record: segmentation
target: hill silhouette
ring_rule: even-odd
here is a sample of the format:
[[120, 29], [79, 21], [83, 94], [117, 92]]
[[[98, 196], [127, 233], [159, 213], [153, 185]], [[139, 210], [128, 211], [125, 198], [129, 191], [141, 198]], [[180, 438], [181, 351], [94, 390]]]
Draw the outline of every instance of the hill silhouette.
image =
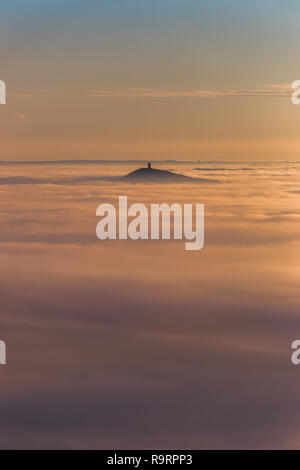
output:
[[151, 163], [148, 163], [147, 167], [137, 169], [126, 175], [121, 178], [123, 180], [133, 182], [187, 182], [215, 182], [213, 183], [219, 182], [216, 180], [209, 179], [203, 178], [195, 178], [171, 172], [172, 171], [156, 169], [152, 168]]

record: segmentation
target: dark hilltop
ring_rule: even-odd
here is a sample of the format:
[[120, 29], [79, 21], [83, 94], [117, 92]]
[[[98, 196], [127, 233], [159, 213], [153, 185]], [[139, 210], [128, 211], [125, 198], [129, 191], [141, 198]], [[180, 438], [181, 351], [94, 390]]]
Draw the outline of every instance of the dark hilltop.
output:
[[120, 179], [131, 182], [176, 182], [180, 183], [197, 182], [216, 183], [219, 181], [210, 179], [202, 178], [195, 178], [179, 174], [174, 173], [170, 171], [157, 169], [152, 168], [151, 163], [147, 163], [147, 167], [140, 168], [135, 170]]

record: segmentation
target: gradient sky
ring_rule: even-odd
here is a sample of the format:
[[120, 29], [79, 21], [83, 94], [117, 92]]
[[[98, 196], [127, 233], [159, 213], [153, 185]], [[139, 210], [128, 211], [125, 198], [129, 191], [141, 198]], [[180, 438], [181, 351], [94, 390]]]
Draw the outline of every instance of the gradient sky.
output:
[[51, 1], [14, 0], [1, 6], [0, 19], [0, 37], [1, 79], [7, 81], [7, 105], [0, 106], [0, 160], [103, 159], [154, 159], [167, 158], [216, 160], [300, 160], [299, 128], [300, 108], [291, 104], [289, 84], [300, 77], [298, 58], [300, 22], [300, 6], [297, 0], [248, 1], [232, 0], [169, 0]]

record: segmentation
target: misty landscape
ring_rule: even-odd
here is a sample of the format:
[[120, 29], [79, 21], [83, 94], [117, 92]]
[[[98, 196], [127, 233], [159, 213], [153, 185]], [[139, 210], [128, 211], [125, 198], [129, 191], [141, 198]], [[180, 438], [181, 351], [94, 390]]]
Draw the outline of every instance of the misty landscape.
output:
[[[226, 448], [268, 448], [297, 446], [300, 400], [298, 392], [299, 372], [290, 362], [290, 343], [300, 329], [299, 312], [299, 245], [300, 235], [299, 182], [300, 164], [278, 162], [273, 164], [185, 162], [159, 163], [152, 166], [192, 178], [215, 179], [211, 184], [130, 183], [120, 177], [146, 165], [142, 162], [115, 164], [71, 163], [53, 164], [1, 164], [0, 196], [1, 334], [7, 340], [9, 366], [1, 370], [0, 429], [2, 447], [9, 448]], [[132, 202], [205, 203], [205, 245], [202, 251], [191, 253], [183, 251], [180, 240], [119, 241], [98, 241], [95, 234], [97, 205], [106, 202], [115, 203], [123, 193]]]

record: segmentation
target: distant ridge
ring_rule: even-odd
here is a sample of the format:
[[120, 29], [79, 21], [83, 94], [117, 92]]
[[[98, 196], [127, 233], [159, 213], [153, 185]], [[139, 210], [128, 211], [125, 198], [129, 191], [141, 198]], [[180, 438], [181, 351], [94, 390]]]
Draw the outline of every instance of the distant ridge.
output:
[[[121, 165], [132, 164], [140, 164], [144, 162], [144, 160], [128, 159], [129, 160], [105, 159], [95, 159], [91, 160], [73, 159], [66, 160], [0, 160], [0, 165], [55, 165], [60, 164], [64, 165], [77, 164], [81, 165], [84, 164], [116, 165], [123, 164]], [[290, 161], [270, 161], [266, 162], [260, 161], [246, 161], [208, 160], [173, 160], [170, 159], [166, 160], [155, 160], [154, 164], [159, 164], [164, 165], [172, 163], [173, 164], [201, 164], [212, 165], [216, 164], [233, 165], [247, 164], [252, 165], [276, 165], [284, 163], [289, 165], [294, 164], [300, 164], [300, 160]]]
[[[51, 165], [60, 164], [64, 165], [77, 164], [97, 164], [112, 165], [117, 164], [115, 165], [123, 164], [121, 165], [136, 164], [140, 164], [144, 162], [140, 160], [113, 160], [115, 159], [107, 160], [84, 160], [76, 159], [74, 160], [16, 160], [12, 161], [4, 160], [0, 160], [0, 165]], [[159, 164], [182, 163], [189, 164], [204, 163], [201, 161], [196, 161], [166, 160], [156, 160], [155, 163]]]

